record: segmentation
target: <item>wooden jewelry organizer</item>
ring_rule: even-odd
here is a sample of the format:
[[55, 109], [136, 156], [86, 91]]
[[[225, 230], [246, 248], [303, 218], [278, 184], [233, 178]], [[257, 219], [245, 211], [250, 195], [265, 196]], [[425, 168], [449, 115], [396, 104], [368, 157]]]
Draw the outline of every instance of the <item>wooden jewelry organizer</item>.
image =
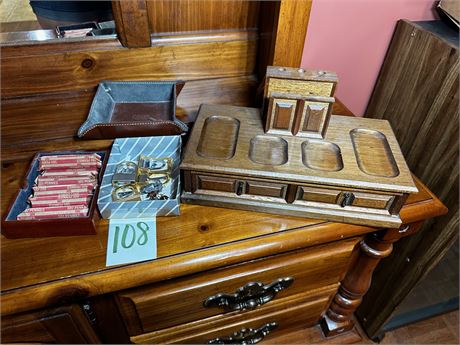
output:
[[[272, 132], [273, 117], [278, 115], [273, 109], [274, 97], [270, 95], [265, 133], [259, 109], [217, 105], [202, 105], [185, 151], [185, 155], [181, 167], [184, 178], [183, 202], [321, 219], [374, 226], [397, 227], [401, 224], [399, 212], [409, 193], [418, 192], [389, 123], [383, 120], [330, 116], [330, 110], [324, 108], [320, 123], [325, 126], [317, 126], [314, 133], [304, 132], [296, 136], [286, 127], [286, 135], [281, 136], [278, 131]], [[300, 95], [293, 104], [292, 118], [284, 123], [295, 123], [298, 115], [303, 115], [302, 122], [309, 123], [310, 117], [304, 110], [295, 110], [305, 108], [304, 95]], [[277, 93], [278, 103], [285, 102]], [[292, 92], [287, 92], [292, 98]], [[324, 135], [324, 139], [317, 138]]]

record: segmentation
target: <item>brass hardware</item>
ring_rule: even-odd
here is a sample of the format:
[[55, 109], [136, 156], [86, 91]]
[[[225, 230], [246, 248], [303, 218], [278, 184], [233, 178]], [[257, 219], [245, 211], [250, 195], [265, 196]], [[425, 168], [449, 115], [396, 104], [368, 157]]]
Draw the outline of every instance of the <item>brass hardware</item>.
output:
[[231, 335], [227, 337], [220, 338], [216, 338], [209, 341], [208, 340], [208, 344], [256, 344], [263, 340], [269, 333], [278, 327], [278, 325], [275, 321], [264, 325], [257, 329], [247, 328], [249, 329], [244, 328], [237, 332], [235, 332]]
[[239, 196], [243, 194], [243, 192], [244, 182], [242, 181], [237, 181], [236, 190], [236, 194]]
[[112, 191], [112, 199], [117, 202], [152, 200], [165, 200], [170, 198], [166, 195], [161, 193], [163, 188], [171, 179], [170, 175], [172, 170], [173, 164], [172, 158], [159, 158], [159, 159], [141, 155], [137, 164], [132, 161], [123, 161], [117, 165], [112, 180], [112, 184], [114, 188]]
[[341, 203], [341, 207], [349, 206], [352, 205], [355, 198], [354, 194], [351, 192], [345, 192], [344, 191], [343, 196]]
[[204, 307], [220, 307], [229, 310], [238, 310], [253, 309], [259, 306], [267, 303], [275, 298], [278, 292], [287, 288], [293, 283], [294, 278], [290, 277], [282, 278], [276, 280], [270, 284], [265, 285], [259, 282], [252, 282], [240, 288], [233, 294], [228, 294], [220, 293], [206, 299], [203, 303]]
[[116, 202], [134, 201], [138, 201], [142, 199], [140, 199], [140, 194], [138, 188], [136, 184], [132, 183], [132, 184], [123, 185], [119, 187], [114, 188], [112, 191], [112, 199]]
[[157, 176], [165, 176], [171, 172], [172, 168], [172, 163], [173, 163], [171, 158], [161, 158], [159, 159], [141, 155], [139, 158], [138, 167], [138, 176], [145, 174], [151, 178], [155, 178]]
[[134, 183], [136, 180], [136, 176], [137, 164], [131, 161], [123, 161], [117, 165], [114, 174], [112, 178], [112, 185], [115, 187], [120, 187], [125, 185]]

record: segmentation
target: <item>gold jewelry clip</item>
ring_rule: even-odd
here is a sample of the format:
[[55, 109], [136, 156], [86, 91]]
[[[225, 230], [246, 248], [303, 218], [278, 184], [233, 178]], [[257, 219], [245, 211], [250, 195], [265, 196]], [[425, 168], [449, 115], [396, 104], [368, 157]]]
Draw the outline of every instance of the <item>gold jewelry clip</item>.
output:
[[137, 185], [133, 183], [129, 184], [118, 187], [113, 189], [112, 193], [112, 197], [113, 201], [119, 202], [132, 201], [139, 201], [141, 200], [141, 196]]

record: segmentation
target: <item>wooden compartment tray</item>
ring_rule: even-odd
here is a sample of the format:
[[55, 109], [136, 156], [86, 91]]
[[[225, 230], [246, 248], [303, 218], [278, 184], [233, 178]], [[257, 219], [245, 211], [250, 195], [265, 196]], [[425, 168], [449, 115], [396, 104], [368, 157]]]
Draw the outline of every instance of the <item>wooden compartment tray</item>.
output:
[[186, 202], [316, 218], [376, 226], [400, 226], [399, 211], [409, 193], [417, 191], [411, 175], [389, 123], [384, 120], [369, 119], [340, 116], [331, 116], [329, 127], [324, 140], [300, 137], [265, 134], [258, 109], [217, 105], [202, 105], [185, 152], [182, 168], [185, 186], [182, 200]]

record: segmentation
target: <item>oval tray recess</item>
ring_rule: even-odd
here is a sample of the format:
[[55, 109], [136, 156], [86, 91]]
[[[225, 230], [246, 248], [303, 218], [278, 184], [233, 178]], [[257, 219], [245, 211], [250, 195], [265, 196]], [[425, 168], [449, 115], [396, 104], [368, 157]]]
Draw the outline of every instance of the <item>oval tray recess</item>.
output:
[[385, 177], [395, 177], [399, 175], [399, 170], [392, 152], [386, 137], [383, 133], [373, 130], [361, 128], [357, 128], [350, 131], [350, 134], [357, 162], [360, 170], [369, 175]]
[[338, 171], [343, 169], [343, 163], [341, 151], [338, 145], [333, 143], [321, 140], [307, 140], [302, 143], [301, 147], [302, 157], [302, 161], [304, 165], [308, 168], [315, 170], [330, 171]]
[[288, 145], [287, 141], [279, 137], [259, 135], [252, 138], [250, 142], [249, 157], [253, 162], [266, 165], [281, 165], [285, 164], [288, 160]]
[[237, 142], [240, 124], [239, 120], [231, 117], [215, 115], [207, 118], [204, 123], [198, 145], [197, 150], [197, 154], [203, 157], [225, 160], [232, 158], [234, 156]]

